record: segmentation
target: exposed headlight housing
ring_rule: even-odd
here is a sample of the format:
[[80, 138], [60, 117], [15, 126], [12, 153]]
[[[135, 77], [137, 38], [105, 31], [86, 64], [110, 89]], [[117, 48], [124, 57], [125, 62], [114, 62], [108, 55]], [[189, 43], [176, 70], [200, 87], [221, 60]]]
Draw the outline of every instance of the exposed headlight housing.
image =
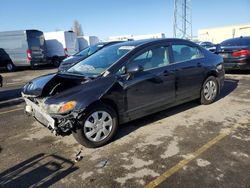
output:
[[65, 113], [70, 111], [74, 109], [76, 105], [76, 101], [68, 101], [70, 102], [65, 102], [67, 103], [62, 104], [58, 112], [61, 113]]
[[48, 105], [47, 104], [46, 109], [48, 112], [49, 113], [66, 113], [74, 109], [76, 105], [76, 101], [69, 101], [65, 103], [55, 104]]

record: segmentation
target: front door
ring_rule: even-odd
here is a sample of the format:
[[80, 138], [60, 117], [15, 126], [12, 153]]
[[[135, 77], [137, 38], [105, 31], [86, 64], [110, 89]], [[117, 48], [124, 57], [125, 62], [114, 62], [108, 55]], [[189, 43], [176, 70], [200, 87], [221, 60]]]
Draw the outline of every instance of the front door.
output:
[[125, 94], [125, 98], [127, 106], [127, 114], [131, 117], [136, 117], [153, 112], [160, 107], [166, 106], [171, 103], [175, 102], [175, 84], [174, 65], [171, 65], [169, 59], [169, 46], [154, 46], [140, 53], [130, 60], [129, 65], [134, 63], [140, 65], [143, 69], [143, 71], [135, 73], [131, 78], [127, 79], [123, 79], [123, 85]]

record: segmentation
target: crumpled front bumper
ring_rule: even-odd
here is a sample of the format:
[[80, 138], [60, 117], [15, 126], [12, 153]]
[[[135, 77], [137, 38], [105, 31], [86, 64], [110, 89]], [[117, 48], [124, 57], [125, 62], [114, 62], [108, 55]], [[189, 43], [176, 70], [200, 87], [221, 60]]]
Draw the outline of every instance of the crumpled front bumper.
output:
[[25, 97], [24, 98], [26, 105], [25, 110], [26, 114], [33, 116], [37, 121], [49, 129], [53, 133], [56, 135], [64, 136], [66, 135], [70, 135], [72, 132], [76, 127], [77, 121], [76, 121], [78, 114], [76, 113], [71, 113], [64, 115], [55, 115], [51, 116], [35, 103], [29, 99]]

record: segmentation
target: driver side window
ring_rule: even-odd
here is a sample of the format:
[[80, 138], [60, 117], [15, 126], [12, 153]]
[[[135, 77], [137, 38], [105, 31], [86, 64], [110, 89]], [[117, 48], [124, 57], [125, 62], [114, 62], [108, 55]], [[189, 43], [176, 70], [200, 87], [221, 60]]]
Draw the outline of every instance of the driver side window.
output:
[[128, 63], [134, 63], [142, 67], [144, 71], [168, 65], [170, 63], [169, 58], [168, 47], [162, 46], [158, 47], [154, 47], [137, 55], [134, 59], [133, 59]]

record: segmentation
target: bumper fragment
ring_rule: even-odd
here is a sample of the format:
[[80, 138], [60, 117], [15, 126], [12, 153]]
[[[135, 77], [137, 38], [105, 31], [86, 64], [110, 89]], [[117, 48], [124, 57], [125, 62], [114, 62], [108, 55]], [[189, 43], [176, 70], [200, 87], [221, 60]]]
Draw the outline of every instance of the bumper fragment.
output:
[[250, 64], [245, 63], [247, 64], [233, 63], [224, 63], [225, 69], [226, 70], [250, 70]]
[[71, 134], [73, 129], [75, 128], [76, 122], [76, 118], [77, 114], [58, 115], [52, 116], [48, 114], [40, 107], [29, 99], [25, 97], [24, 98], [26, 105], [25, 110], [26, 114], [33, 116], [37, 121], [49, 129], [53, 133], [56, 135], [64, 136], [69, 135]]
[[42, 111], [40, 107], [30, 100], [26, 98], [24, 98], [24, 99], [26, 103], [25, 112], [31, 115], [37, 119], [38, 121], [44, 125], [49, 128], [55, 129], [55, 119], [54, 119], [49, 115], [47, 114], [43, 111]]

